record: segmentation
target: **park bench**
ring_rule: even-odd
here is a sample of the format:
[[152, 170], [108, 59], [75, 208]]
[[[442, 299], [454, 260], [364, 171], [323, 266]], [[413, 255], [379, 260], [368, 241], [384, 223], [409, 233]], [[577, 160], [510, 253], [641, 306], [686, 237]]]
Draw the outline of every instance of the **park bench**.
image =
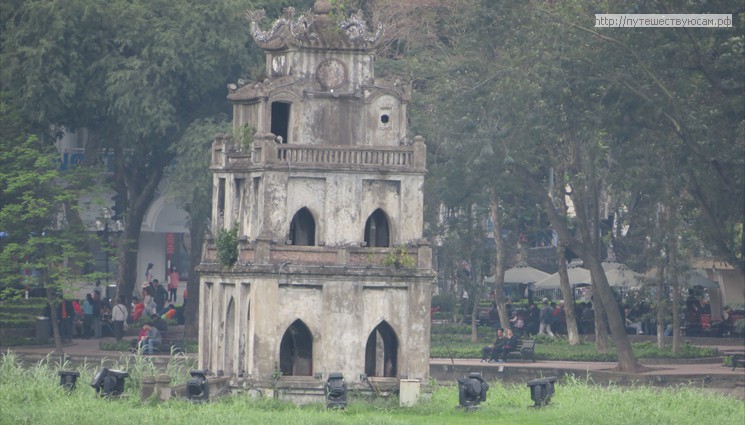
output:
[[[523, 339], [521, 338], [518, 342], [517, 346], [513, 350], [508, 353], [507, 358], [519, 358], [524, 361], [531, 360], [529, 361], [535, 362], [534, 353], [536, 339]], [[483, 348], [486, 349], [487, 347]]]
[[171, 331], [167, 331], [161, 332], [162, 341], [156, 348], [159, 352], [168, 354], [173, 353], [183, 353], [185, 349], [184, 342], [184, 333], [183, 329], [181, 330]]
[[519, 341], [515, 351], [511, 352], [510, 355], [519, 355], [522, 360], [530, 360], [535, 363], [534, 352], [535, 345], [536, 339], [522, 339], [522, 337]]

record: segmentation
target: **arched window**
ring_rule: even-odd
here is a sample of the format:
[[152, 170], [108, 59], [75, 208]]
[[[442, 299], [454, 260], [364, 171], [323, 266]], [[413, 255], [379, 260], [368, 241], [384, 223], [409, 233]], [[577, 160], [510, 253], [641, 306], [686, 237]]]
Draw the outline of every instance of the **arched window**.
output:
[[371, 377], [393, 377], [397, 376], [397, 365], [398, 343], [396, 333], [386, 321], [382, 321], [371, 333], [367, 341], [365, 352], [365, 374]]
[[297, 212], [293, 218], [290, 227], [290, 243], [293, 245], [315, 246], [315, 222], [312, 215], [308, 209], [304, 207]]
[[364, 239], [368, 247], [390, 247], [390, 234], [389, 223], [386, 214], [382, 209], [377, 208], [366, 221]]
[[280, 369], [283, 375], [300, 376], [311, 376], [313, 371], [312, 368], [312, 358], [313, 338], [309, 329], [302, 321], [298, 319], [289, 326], [282, 338], [280, 346]]

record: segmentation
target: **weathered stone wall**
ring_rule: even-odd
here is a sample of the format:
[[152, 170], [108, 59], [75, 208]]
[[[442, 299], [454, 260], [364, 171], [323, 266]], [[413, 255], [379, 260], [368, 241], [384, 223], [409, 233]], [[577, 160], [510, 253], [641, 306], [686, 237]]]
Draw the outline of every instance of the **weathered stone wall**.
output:
[[426, 379], [428, 371], [429, 312], [428, 308], [431, 290], [430, 278], [405, 282], [386, 277], [370, 278], [358, 275], [354, 280], [339, 274], [313, 277], [281, 273], [275, 278], [257, 276], [247, 281], [238, 282], [235, 276], [203, 275], [203, 280], [213, 280], [202, 293], [202, 301], [211, 307], [202, 310], [200, 334], [208, 343], [200, 352], [199, 368], [214, 372], [221, 371], [261, 380], [270, 379], [278, 364], [281, 338], [292, 323], [299, 319], [310, 329], [313, 339], [312, 372], [326, 374], [339, 371], [346, 376], [358, 376], [365, 372], [365, 349], [367, 340], [373, 329], [384, 321], [392, 327], [398, 341], [398, 374], [418, 379]]

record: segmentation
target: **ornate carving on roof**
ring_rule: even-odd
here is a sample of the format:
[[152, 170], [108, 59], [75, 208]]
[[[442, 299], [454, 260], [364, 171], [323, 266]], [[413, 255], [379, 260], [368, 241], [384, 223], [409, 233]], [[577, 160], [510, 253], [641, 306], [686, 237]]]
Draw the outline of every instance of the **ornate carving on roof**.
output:
[[378, 41], [383, 32], [383, 27], [382, 22], [378, 21], [376, 26], [376, 30], [374, 34], [370, 34], [367, 27], [367, 24], [358, 13], [356, 13], [351, 15], [349, 19], [343, 20], [340, 24], [340, 28], [345, 32], [350, 42], [361, 42], [369, 44], [373, 44]]
[[318, 36], [312, 29], [312, 20], [308, 19], [307, 15], [301, 15], [295, 20], [290, 22], [290, 30], [292, 35], [295, 39], [300, 40], [311, 41], [318, 40]]
[[268, 31], [262, 31], [259, 26], [259, 22], [265, 17], [265, 10], [260, 10], [248, 11], [245, 15], [248, 21], [251, 34], [254, 39], [261, 47], [270, 49], [283, 47], [286, 44], [284, 39], [288, 21], [285, 16], [291, 16], [294, 12], [294, 8], [286, 8], [284, 17], [277, 19]]
[[295, 18], [295, 8], [289, 7], [284, 10], [283, 16], [277, 19], [267, 31], [262, 30], [259, 24], [266, 16], [263, 10], [250, 11], [245, 14], [253, 38], [262, 49], [271, 50], [278, 50], [293, 46], [318, 48], [355, 49], [366, 49], [374, 47], [383, 32], [383, 24], [378, 21], [373, 34], [368, 29], [367, 24], [358, 13], [352, 15], [347, 19], [342, 20], [337, 26], [330, 26], [329, 18], [327, 14], [317, 11], [314, 15], [302, 14]]

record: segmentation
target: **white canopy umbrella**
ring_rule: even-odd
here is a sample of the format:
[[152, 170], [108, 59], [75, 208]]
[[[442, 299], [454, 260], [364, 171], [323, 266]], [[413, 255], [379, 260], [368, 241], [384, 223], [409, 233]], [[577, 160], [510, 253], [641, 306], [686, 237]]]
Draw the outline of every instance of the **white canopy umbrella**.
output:
[[[631, 288], [641, 286], [644, 276], [631, 270], [625, 265], [620, 263], [603, 263], [607, 280], [610, 286], [615, 287]], [[608, 268], [604, 265], [609, 264]]]
[[[577, 264], [573, 263], [567, 266], [567, 271], [570, 285], [573, 286], [581, 284], [591, 284], [591, 274], [589, 270], [581, 267]], [[543, 290], [560, 288], [560, 280], [559, 273], [557, 272], [536, 283], [533, 288], [536, 290]]]
[[[610, 286], [627, 288], [639, 286], [643, 277], [642, 275], [635, 272], [622, 263], [608, 262], [603, 262], [602, 266], [605, 272], [608, 282]], [[592, 284], [591, 272], [587, 269], [581, 267], [577, 264], [569, 264], [567, 268], [570, 286], [574, 286], [584, 284], [588, 285]], [[552, 289], [560, 288], [560, 280], [558, 272], [535, 284], [535, 290]]]
[[705, 271], [698, 269], [690, 270], [683, 274], [680, 280], [682, 284], [686, 287], [690, 287], [699, 286], [710, 289], [719, 288], [719, 283], [714, 281], [710, 279], [704, 275]]
[[[689, 270], [678, 276], [678, 281], [682, 288], [691, 288], [697, 286], [709, 289], [719, 288], [719, 283], [709, 279], [709, 278], [704, 275], [705, 271], [698, 269], [693, 270]], [[656, 271], [653, 269], [645, 273], [645, 282], [653, 284]], [[665, 285], [671, 285], [670, 276], [666, 274], [665, 281]]]
[[[523, 262], [520, 262], [513, 267], [505, 271], [504, 278], [504, 283], [533, 283], [544, 279], [549, 276], [549, 274], [530, 266]], [[495, 279], [493, 275], [484, 279], [486, 283], [494, 283]]]

